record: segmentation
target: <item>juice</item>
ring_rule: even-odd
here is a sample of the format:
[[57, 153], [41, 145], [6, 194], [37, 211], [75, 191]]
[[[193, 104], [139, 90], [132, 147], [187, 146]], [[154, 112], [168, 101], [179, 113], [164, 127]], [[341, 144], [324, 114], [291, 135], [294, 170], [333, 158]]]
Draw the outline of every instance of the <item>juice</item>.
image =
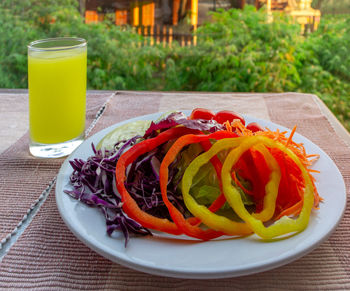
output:
[[86, 46], [69, 50], [43, 51], [31, 51], [28, 55], [28, 77], [29, 99], [30, 138], [32, 143], [47, 144], [55, 144], [65, 142], [77, 138], [83, 134], [85, 127], [86, 93], [86, 66], [87, 53]]

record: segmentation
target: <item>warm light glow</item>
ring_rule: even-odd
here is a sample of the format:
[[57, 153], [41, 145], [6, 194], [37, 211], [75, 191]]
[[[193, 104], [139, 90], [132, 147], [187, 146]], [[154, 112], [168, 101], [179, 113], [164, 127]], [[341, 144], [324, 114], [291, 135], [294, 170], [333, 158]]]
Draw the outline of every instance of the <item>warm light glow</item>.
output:
[[127, 23], [127, 10], [116, 10], [115, 15], [115, 24], [118, 25], [126, 25]]
[[133, 9], [133, 25], [135, 26], [139, 26], [139, 7], [137, 6], [136, 5]]
[[191, 25], [197, 25], [198, 21], [198, 0], [192, 0], [191, 3]]
[[173, 25], [177, 25], [178, 23], [178, 16], [180, 5], [180, 0], [173, 0]]
[[267, 9], [270, 10], [271, 10], [271, 0], [267, 0]]
[[97, 23], [98, 21], [98, 13], [96, 11], [90, 10], [86, 10], [85, 13], [85, 23]]
[[307, 10], [311, 8], [311, 4], [312, 0], [300, 0], [299, 6], [301, 10]]
[[150, 3], [142, 5], [142, 25], [145, 26], [154, 26], [154, 9], [155, 7], [153, 2], [151, 3]]

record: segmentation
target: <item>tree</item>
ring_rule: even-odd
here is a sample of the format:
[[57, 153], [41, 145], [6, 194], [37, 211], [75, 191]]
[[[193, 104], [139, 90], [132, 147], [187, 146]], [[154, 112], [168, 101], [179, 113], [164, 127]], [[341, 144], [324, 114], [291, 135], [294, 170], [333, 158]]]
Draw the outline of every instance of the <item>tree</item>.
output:
[[323, 0], [313, 0], [312, 5], [313, 8], [320, 10], [322, 5]]
[[86, 0], [79, 0], [79, 10], [82, 17], [84, 17], [85, 10], [86, 6]]

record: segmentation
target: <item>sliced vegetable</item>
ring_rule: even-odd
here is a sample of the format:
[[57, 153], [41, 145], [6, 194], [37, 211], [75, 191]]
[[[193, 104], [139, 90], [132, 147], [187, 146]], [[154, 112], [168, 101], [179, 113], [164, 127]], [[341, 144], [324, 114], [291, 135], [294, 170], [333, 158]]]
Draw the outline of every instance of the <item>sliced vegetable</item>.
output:
[[[283, 159], [280, 159], [276, 156], [275, 156], [282, 170], [282, 176], [280, 186], [279, 197], [277, 201], [276, 212], [277, 218], [282, 217], [285, 210], [289, 208], [288, 213], [295, 216], [299, 215], [302, 209], [300, 201], [302, 196], [300, 193], [299, 197], [295, 194], [296, 192], [301, 193], [304, 187], [304, 183], [300, 171], [291, 159], [286, 154], [282, 154]], [[272, 131], [267, 128], [263, 131], [253, 132], [238, 122], [235, 122], [236, 132], [241, 136], [250, 136], [255, 135], [264, 136], [277, 141], [284, 145], [294, 152], [308, 172], [314, 187], [314, 208], [317, 209], [319, 204], [322, 199], [319, 195], [317, 189], [314, 184], [314, 179], [311, 174], [311, 173], [315, 171], [309, 168], [314, 161], [318, 159], [319, 155], [307, 155], [304, 147], [302, 143], [295, 143], [292, 139], [296, 129], [295, 126], [288, 137], [286, 137], [286, 131], [281, 132], [279, 129]], [[287, 203], [291, 203], [293, 200], [295, 204], [300, 206], [299, 207], [287, 205]], [[297, 169], [298, 174], [296, 176], [296, 172], [290, 171], [292, 168]], [[289, 168], [288, 164], [293, 166]], [[292, 187], [287, 186], [292, 184]], [[283, 195], [285, 198], [281, 199]]]
[[[292, 151], [281, 144], [268, 138], [261, 136], [256, 136], [245, 139], [241, 145], [230, 152], [224, 162], [222, 172], [222, 178], [224, 194], [228, 202], [242, 220], [243, 219], [254, 232], [263, 238], [268, 239], [274, 238], [288, 233], [299, 232], [305, 229], [308, 223], [314, 200], [313, 191], [313, 184], [307, 171], [296, 155]], [[277, 148], [289, 156], [296, 164], [300, 168], [305, 184], [305, 188], [303, 198], [303, 206], [300, 214], [298, 218], [294, 219], [284, 216], [269, 227], [265, 227], [262, 221], [250, 214], [244, 206], [240, 195], [236, 188], [232, 186], [231, 169], [243, 153], [253, 146], [258, 144], [263, 144], [271, 148]]]
[[120, 141], [125, 141], [130, 139], [137, 135], [140, 136], [144, 135], [145, 131], [149, 128], [151, 121], [145, 120], [138, 120], [140, 121], [136, 121], [129, 123], [124, 124], [116, 128], [103, 137], [96, 147], [97, 150], [101, 149], [106, 150], [113, 150], [116, 143]]
[[131, 146], [138, 140], [137, 136], [128, 141], [117, 143], [113, 151], [105, 150], [96, 150], [93, 144], [92, 149], [94, 154], [85, 161], [80, 159], [75, 159], [70, 161], [73, 171], [70, 177], [70, 182], [74, 190], [63, 190], [70, 196], [90, 206], [94, 206], [101, 210], [105, 217], [107, 226], [107, 232], [110, 236], [116, 230], [121, 230], [125, 238], [125, 246], [127, 243], [131, 233], [141, 235], [150, 235], [150, 231], [134, 220], [127, 217], [122, 210], [122, 203], [115, 187], [115, 167], [118, 159], [126, 148], [126, 147]]
[[[286, 234], [301, 231], [307, 226], [312, 208], [317, 208], [320, 199], [315, 186], [315, 181], [311, 174], [314, 170], [308, 168], [317, 155], [307, 155], [302, 144], [295, 143], [292, 139], [295, 128], [287, 138], [284, 132], [262, 129], [258, 123], [250, 123], [246, 127], [244, 118], [232, 111], [220, 111], [215, 114], [211, 110], [196, 108], [188, 119], [182, 112], [174, 112], [151, 123], [149, 127], [145, 122], [137, 122], [132, 125], [139, 135], [129, 139], [124, 133], [129, 127], [125, 125], [107, 134], [98, 145], [97, 151], [93, 145], [94, 154], [86, 161], [76, 159], [70, 162], [74, 172], [70, 178], [73, 189], [65, 190], [66, 193], [88, 205], [97, 206], [105, 216], [108, 234], [112, 234], [115, 230], [121, 230], [124, 234], [126, 244], [130, 233], [145, 235], [151, 233], [148, 228], [177, 235], [182, 233], [203, 240], [207, 240], [224, 235], [244, 236], [254, 232], [266, 240]], [[124, 141], [114, 141], [123, 137]]]
[[[190, 221], [186, 220], [182, 213], [168, 200], [167, 192], [168, 176], [168, 169], [169, 165], [173, 162], [177, 155], [181, 150], [185, 146], [197, 142], [201, 142], [208, 141], [210, 137], [212, 139], [236, 136], [234, 133], [224, 131], [222, 132], [218, 132], [208, 135], [195, 135], [191, 134], [183, 136], [175, 141], [164, 157], [160, 169], [160, 183], [163, 200], [168, 208], [170, 214], [173, 220], [182, 231], [189, 236], [204, 240], [208, 240], [222, 235], [224, 234], [221, 232], [215, 231], [211, 229], [207, 230], [204, 230], [197, 226], [191, 224]], [[210, 208], [216, 210], [222, 206], [225, 201], [222, 196], [219, 196]], [[214, 164], [218, 162], [217, 160], [214, 160]], [[209, 145], [205, 145], [206, 148]]]
[[[200, 168], [207, 163], [210, 159], [221, 151], [239, 146], [244, 140], [246, 138], [227, 138], [219, 141], [214, 144], [211, 149], [197, 157], [188, 167], [184, 174], [182, 182], [182, 189], [185, 203], [187, 207], [193, 215], [201, 219], [204, 224], [216, 230], [219, 230], [229, 235], [245, 235], [251, 233], [251, 229], [246, 224], [233, 221], [223, 216], [220, 216], [209, 211], [208, 208], [203, 205], [199, 205], [189, 193], [193, 178]], [[259, 149], [267, 159], [270, 159], [269, 165], [272, 171], [271, 177], [271, 182], [266, 185], [266, 191], [267, 193], [264, 200], [264, 210], [259, 213], [255, 213], [254, 216], [265, 221], [269, 220], [272, 216], [274, 212], [274, 202], [275, 202], [278, 190], [279, 169], [276, 163], [267, 150], [263, 149]], [[183, 136], [176, 141], [173, 146], [177, 143], [179, 143], [183, 140], [188, 139], [188, 136]], [[208, 137], [212, 138], [213, 134]]]
[[[125, 186], [131, 196], [142, 210], [152, 215], [163, 218], [170, 218], [167, 208], [162, 200], [159, 183], [159, 169], [160, 163], [167, 149], [167, 144], [159, 146], [153, 150], [142, 155], [128, 166], [126, 174], [127, 178]], [[185, 211], [185, 207], [183, 201], [182, 194], [176, 190], [178, 185], [174, 178], [178, 171], [175, 163], [169, 169], [169, 175], [172, 182], [169, 184], [169, 198], [181, 211]]]
[[214, 118], [215, 114], [211, 111], [207, 109], [199, 108], [197, 108], [192, 111], [190, 117], [188, 118], [192, 120], [195, 119], [199, 119], [210, 120]]
[[160, 145], [170, 140], [186, 134], [198, 132], [184, 127], [174, 127], [162, 132], [157, 136], [153, 138], [147, 139], [133, 146], [119, 158], [116, 167], [116, 182], [117, 188], [122, 198], [124, 212], [131, 218], [141, 223], [144, 227], [172, 234], [181, 234], [182, 232], [175, 223], [172, 222], [165, 218], [159, 218], [149, 214], [142, 210], [140, 208], [125, 187], [126, 177], [126, 169], [136, 158], [145, 153], [151, 151]]
[[218, 123], [223, 124], [227, 121], [230, 123], [231, 123], [235, 120], [240, 120], [243, 125], [245, 125], [245, 119], [239, 114], [235, 112], [227, 110], [223, 110], [216, 113], [214, 118]]
[[246, 126], [246, 128], [254, 133], [260, 131], [264, 131], [264, 130], [258, 123], [254, 122], [250, 123]]
[[187, 118], [186, 115], [181, 112], [175, 112], [156, 123], [152, 122], [149, 128], [146, 132], [144, 136], [146, 138], [150, 136], [155, 132], [173, 127], [178, 125], [182, 125], [190, 129], [199, 130], [203, 132], [214, 132], [225, 128], [220, 124], [214, 120], [210, 120], [198, 119], [192, 120]]

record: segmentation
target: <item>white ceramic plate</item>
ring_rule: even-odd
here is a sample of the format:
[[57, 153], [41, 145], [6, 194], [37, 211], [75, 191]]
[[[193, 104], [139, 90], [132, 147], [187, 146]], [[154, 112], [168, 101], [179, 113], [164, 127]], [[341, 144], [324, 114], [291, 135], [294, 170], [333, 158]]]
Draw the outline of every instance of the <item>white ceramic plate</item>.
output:
[[[107, 236], [104, 217], [97, 209], [89, 207], [62, 192], [69, 187], [69, 177], [72, 171], [68, 161], [75, 158], [87, 159], [92, 154], [91, 143], [97, 144], [112, 129], [125, 123], [137, 120], [156, 120], [162, 113], [157, 113], [125, 121], [114, 125], [101, 131], [89, 138], [74, 152], [67, 159], [63, 164], [58, 175], [56, 190], [56, 200], [59, 211], [64, 221], [71, 231], [84, 243], [98, 253], [110, 260], [120, 264], [140, 271], [158, 275], [181, 278], [199, 278], [203, 279], [233, 277], [265, 271], [291, 262], [301, 257], [315, 248], [321, 243], [326, 240], [341, 220], [346, 204], [346, 193], [343, 178], [333, 161], [316, 145], [301, 135], [295, 134], [293, 140], [303, 143], [308, 153], [320, 154], [320, 158], [315, 164], [313, 168], [322, 172], [315, 175], [320, 196], [324, 197], [324, 203], [320, 203], [320, 209], [313, 212], [307, 229], [301, 233], [284, 240], [269, 242], [262, 241], [255, 235], [246, 238], [234, 239], [221, 239], [205, 242], [197, 241], [184, 236], [178, 237], [159, 234], [151, 236], [131, 238], [127, 247], [124, 247], [124, 240], [121, 234], [111, 237]], [[245, 116], [247, 122], [255, 121], [273, 130], [277, 128], [284, 130], [288, 129], [270, 122]]]

